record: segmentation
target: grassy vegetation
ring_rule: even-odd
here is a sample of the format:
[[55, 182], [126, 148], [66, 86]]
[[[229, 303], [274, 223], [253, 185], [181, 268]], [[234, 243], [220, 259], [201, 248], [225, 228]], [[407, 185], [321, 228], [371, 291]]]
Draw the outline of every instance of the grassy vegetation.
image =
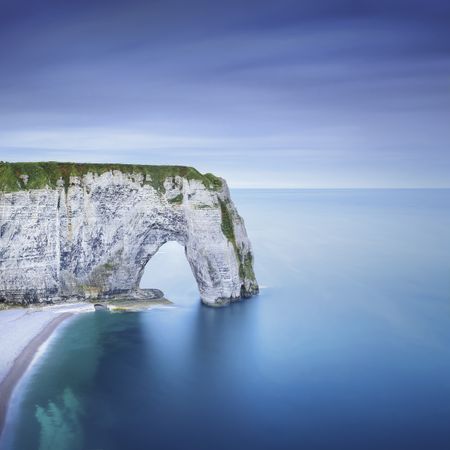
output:
[[181, 193], [176, 196], [168, 200], [171, 203], [177, 204], [181, 204], [183, 201], [183, 194]]
[[0, 311], [1, 311], [20, 308], [24, 309], [29, 307], [29, 304], [23, 303], [6, 303], [6, 301], [2, 300], [0, 303]]
[[239, 274], [241, 278], [251, 279], [255, 280], [255, 275], [253, 269], [253, 256], [250, 251], [243, 256], [241, 250], [237, 245], [235, 237], [233, 223], [232, 218], [226, 203], [219, 199], [221, 210], [221, 214], [222, 220], [221, 225], [223, 233], [232, 244], [234, 248], [235, 252], [239, 265]]
[[255, 276], [253, 268], [253, 256], [251, 252], [249, 252], [242, 257], [242, 256], [239, 251], [240, 266], [239, 267], [239, 273], [241, 277], [246, 279], [255, 280]]
[[129, 312], [130, 310], [129, 308], [123, 307], [112, 307], [111, 310], [115, 312]]
[[120, 254], [119, 254], [116, 261], [109, 261], [99, 266], [95, 267], [90, 276], [89, 281], [85, 284], [79, 285], [80, 293], [85, 294], [87, 293], [94, 297], [104, 290], [107, 282], [109, 278], [117, 268], [119, 265]]
[[[221, 179], [209, 173], [204, 175], [192, 167], [182, 166], [166, 166], [119, 164], [90, 164], [47, 162], [32, 162], [18, 163], [0, 162], [0, 191], [7, 192], [34, 189], [41, 189], [46, 187], [55, 188], [62, 179], [66, 191], [70, 185], [70, 176], [76, 176], [81, 177], [89, 173], [100, 175], [112, 171], [120, 171], [131, 175], [136, 174], [144, 175], [145, 183], [150, 184], [160, 192], [165, 192], [164, 181], [167, 177], [181, 176], [190, 180], [194, 179], [202, 182], [208, 189], [215, 190], [220, 189], [222, 185]], [[28, 178], [27, 182], [22, 178], [25, 174]]]
[[222, 183], [221, 179], [210, 173], [207, 173], [203, 175], [203, 178], [207, 180], [209, 183], [208, 187], [211, 188], [209, 189], [217, 190], [221, 189], [222, 185]]
[[222, 217], [221, 226], [222, 230], [224, 234], [230, 242], [234, 245], [236, 250], [236, 243], [233, 225], [232, 219], [227, 206], [223, 200], [219, 199], [220, 206], [221, 210], [221, 219]]

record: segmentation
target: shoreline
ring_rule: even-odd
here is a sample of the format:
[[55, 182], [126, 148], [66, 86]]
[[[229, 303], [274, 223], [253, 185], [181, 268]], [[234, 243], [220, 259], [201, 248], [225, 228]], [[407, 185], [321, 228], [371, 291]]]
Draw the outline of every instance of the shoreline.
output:
[[9, 406], [9, 402], [13, 392], [18, 383], [29, 367], [41, 345], [45, 343], [59, 325], [68, 318], [73, 316], [74, 312], [65, 312], [58, 315], [48, 322], [40, 332], [31, 339], [25, 347], [15, 359], [6, 375], [0, 382], [0, 436], [2, 435]]
[[[2, 341], [0, 346], [0, 442], [4, 433], [11, 399], [15, 388], [29, 368], [39, 349], [52, 335], [59, 325], [72, 316], [82, 313], [94, 312], [94, 304], [84, 302], [33, 306], [29, 308], [8, 308], [0, 311], [0, 329], [2, 333]], [[135, 299], [127, 301], [119, 300], [112, 300], [106, 301], [111, 312], [147, 310], [157, 306], [167, 307], [173, 303], [163, 297], [159, 299], [153, 299], [148, 301]]]

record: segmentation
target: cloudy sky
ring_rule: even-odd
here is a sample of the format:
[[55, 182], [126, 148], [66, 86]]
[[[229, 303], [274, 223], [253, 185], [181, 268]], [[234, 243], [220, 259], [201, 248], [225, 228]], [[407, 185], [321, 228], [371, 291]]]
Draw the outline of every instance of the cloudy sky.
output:
[[141, 1], [87, 0], [70, 1], [0, 0], [0, 160], [47, 160], [189, 165], [226, 177], [232, 187], [450, 187], [450, 2], [442, 0], [379, 0], [375, 1], [301, 0], [178, 0]]

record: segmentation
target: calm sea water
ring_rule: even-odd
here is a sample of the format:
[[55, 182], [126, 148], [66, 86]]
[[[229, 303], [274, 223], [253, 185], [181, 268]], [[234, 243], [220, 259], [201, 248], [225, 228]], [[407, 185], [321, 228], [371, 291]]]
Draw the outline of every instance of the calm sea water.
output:
[[120, 450], [127, 449], [384, 449], [450, 449], [450, 190], [354, 190], [268, 191], [233, 191], [234, 200], [246, 222], [256, 258], [256, 272], [262, 289], [259, 297], [218, 310], [200, 306], [193, 277], [179, 245], [166, 244], [149, 264], [142, 284], [162, 288], [179, 307], [146, 312], [116, 314], [100, 313], [79, 315], [64, 326], [26, 376], [16, 392], [4, 447], [19, 450], [46, 449]]

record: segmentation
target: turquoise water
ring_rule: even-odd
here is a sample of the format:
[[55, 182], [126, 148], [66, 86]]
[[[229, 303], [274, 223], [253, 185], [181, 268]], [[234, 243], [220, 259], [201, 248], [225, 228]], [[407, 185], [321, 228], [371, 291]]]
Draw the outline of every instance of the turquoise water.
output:
[[234, 200], [245, 220], [256, 254], [256, 272], [262, 289], [259, 297], [218, 310], [200, 306], [192, 277], [180, 247], [167, 244], [150, 263], [142, 284], [161, 287], [179, 307], [139, 313], [80, 315], [69, 322], [51, 343], [18, 388], [3, 447], [10, 449], [236, 449], [450, 449], [450, 190], [353, 190], [269, 191], [233, 191]]

